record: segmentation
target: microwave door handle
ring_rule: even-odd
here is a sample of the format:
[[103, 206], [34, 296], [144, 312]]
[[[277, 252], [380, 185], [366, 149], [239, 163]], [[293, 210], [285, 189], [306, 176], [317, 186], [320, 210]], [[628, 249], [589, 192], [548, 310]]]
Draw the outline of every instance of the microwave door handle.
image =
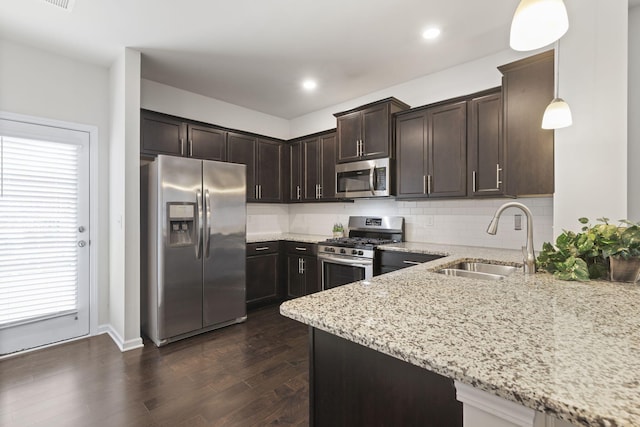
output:
[[375, 166], [372, 166], [370, 170], [369, 176], [369, 180], [370, 190], [372, 195], [375, 195], [374, 182]]

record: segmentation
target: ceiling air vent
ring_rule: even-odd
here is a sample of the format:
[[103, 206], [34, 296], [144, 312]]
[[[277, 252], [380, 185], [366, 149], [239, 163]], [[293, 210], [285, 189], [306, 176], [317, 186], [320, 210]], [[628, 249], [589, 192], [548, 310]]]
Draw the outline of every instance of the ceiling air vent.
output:
[[71, 11], [72, 10], [75, 3], [75, 0], [43, 0], [44, 2], [49, 4], [60, 8], [67, 11]]

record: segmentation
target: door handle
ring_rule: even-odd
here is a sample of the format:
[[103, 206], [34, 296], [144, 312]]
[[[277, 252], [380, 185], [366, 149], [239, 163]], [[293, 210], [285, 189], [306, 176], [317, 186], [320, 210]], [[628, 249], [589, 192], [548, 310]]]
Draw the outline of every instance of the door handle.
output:
[[370, 190], [372, 195], [375, 195], [374, 184], [374, 179], [375, 167], [371, 167], [369, 175], [369, 180]]
[[205, 192], [205, 198], [204, 200], [206, 216], [206, 230], [204, 236], [205, 258], [209, 258], [210, 246], [211, 219], [211, 211], [210, 194], [208, 188]]
[[201, 258], [201, 248], [203, 228], [204, 224], [203, 223], [202, 195], [201, 190], [196, 190], [196, 205], [198, 217], [198, 225], [197, 230], [195, 251], [196, 253], [196, 258], [199, 259]]

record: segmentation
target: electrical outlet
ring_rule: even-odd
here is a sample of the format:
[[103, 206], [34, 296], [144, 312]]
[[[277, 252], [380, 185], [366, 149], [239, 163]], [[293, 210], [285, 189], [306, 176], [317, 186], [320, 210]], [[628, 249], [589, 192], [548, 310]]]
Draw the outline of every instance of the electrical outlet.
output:
[[434, 216], [432, 215], [429, 215], [425, 216], [425, 226], [429, 227], [433, 227], [434, 225]]
[[522, 214], [515, 214], [514, 217], [514, 230], [522, 230]]

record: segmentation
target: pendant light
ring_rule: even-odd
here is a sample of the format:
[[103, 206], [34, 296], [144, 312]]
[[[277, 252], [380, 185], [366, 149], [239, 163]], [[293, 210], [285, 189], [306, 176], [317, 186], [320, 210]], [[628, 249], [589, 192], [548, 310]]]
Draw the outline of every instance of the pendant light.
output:
[[557, 42], [555, 50], [554, 79], [554, 98], [546, 108], [543, 116], [541, 128], [546, 129], [557, 129], [567, 127], [572, 125], [572, 114], [569, 106], [563, 99], [559, 97], [559, 65], [560, 57], [559, 42]]
[[511, 48], [518, 51], [528, 51], [537, 49], [548, 45], [554, 42], [564, 35], [568, 29], [568, 17], [566, 8], [562, 0], [521, 0], [516, 10], [511, 24], [510, 41]]

